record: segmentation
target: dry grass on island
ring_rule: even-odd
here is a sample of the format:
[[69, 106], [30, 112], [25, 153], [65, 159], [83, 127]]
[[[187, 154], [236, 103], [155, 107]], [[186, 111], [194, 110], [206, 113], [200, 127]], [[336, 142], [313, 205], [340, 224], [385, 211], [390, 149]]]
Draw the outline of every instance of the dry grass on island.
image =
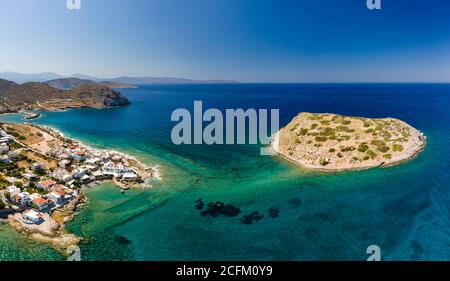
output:
[[287, 125], [278, 132], [271, 146], [280, 154], [286, 158], [309, 169], [333, 170], [337, 171], [344, 170], [351, 170], [393, 165], [412, 158], [424, 148], [426, 139], [421, 132], [404, 122], [394, 118], [374, 118], [352, 117], [326, 113], [300, 113]]

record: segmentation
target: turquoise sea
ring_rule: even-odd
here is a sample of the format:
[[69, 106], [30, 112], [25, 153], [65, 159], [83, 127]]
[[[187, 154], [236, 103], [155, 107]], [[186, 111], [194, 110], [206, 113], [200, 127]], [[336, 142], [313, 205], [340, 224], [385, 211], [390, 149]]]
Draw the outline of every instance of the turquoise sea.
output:
[[[450, 85], [444, 84], [228, 84], [224, 85], [142, 85], [138, 88], [120, 90], [133, 102], [130, 106], [100, 110], [92, 109], [69, 110], [61, 113], [44, 112], [42, 117], [31, 122], [52, 126], [67, 135], [99, 148], [115, 149], [135, 156], [146, 164], [160, 164], [164, 175], [162, 182], [152, 181], [153, 188], [127, 191], [123, 194], [109, 184], [86, 190], [90, 201], [66, 228], [89, 241], [81, 245], [82, 260], [367, 260], [366, 248], [370, 245], [380, 245], [382, 260], [450, 260]], [[314, 173], [306, 171], [280, 158], [259, 155], [259, 145], [173, 145], [169, 136], [173, 124], [169, 119], [173, 110], [182, 107], [192, 110], [194, 100], [202, 100], [204, 108], [280, 108], [281, 126], [289, 122], [299, 111], [326, 112], [369, 117], [393, 117], [401, 119], [424, 132], [428, 139], [428, 146], [416, 159], [395, 167], [354, 172], [330, 173]], [[4, 225], [0, 225], [0, 260], [57, 260], [63, 258], [48, 246], [28, 241]], [[195, 204], [200, 197], [205, 203], [219, 201], [241, 208], [242, 213], [236, 217], [216, 216], [201, 216]], [[255, 211], [261, 212], [264, 218], [249, 225], [242, 223], [239, 218]], [[22, 122], [22, 117], [17, 115], [0, 116], [1, 121]], [[279, 208], [279, 215], [276, 219], [268, 216], [268, 208]]]

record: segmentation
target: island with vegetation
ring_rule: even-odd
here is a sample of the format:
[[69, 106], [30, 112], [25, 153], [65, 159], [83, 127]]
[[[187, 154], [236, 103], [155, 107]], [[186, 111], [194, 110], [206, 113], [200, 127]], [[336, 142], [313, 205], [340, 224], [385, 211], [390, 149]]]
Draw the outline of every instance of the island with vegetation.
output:
[[26, 124], [0, 123], [0, 222], [8, 223], [16, 230], [25, 234], [31, 239], [51, 244], [55, 248], [63, 253], [70, 246], [78, 243], [83, 239], [65, 231], [64, 225], [74, 218], [78, 206], [86, 201], [83, 190], [103, 181], [111, 181], [123, 190], [133, 187], [147, 187], [151, 185], [147, 181], [152, 178], [161, 179], [158, 166], [148, 167], [132, 157], [116, 151], [95, 149], [72, 139], [66, 137], [56, 130], [42, 126]]
[[389, 166], [397, 164], [414, 157], [425, 147], [426, 137], [419, 131], [401, 120], [393, 118], [375, 118], [353, 117], [327, 113], [308, 113], [304, 112], [296, 116], [293, 120], [273, 136], [272, 147], [280, 155], [306, 168], [335, 171], [365, 169], [374, 167]]

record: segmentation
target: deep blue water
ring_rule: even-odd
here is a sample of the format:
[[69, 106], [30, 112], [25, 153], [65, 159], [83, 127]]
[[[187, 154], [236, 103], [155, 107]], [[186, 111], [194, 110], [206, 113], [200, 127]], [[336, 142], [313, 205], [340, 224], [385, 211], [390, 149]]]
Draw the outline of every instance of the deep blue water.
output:
[[[164, 174], [163, 182], [153, 182], [153, 189], [131, 191], [121, 195], [116, 188], [105, 186], [88, 190], [90, 202], [69, 226], [70, 230], [83, 237], [88, 237], [90, 242], [82, 245], [82, 258], [92, 260], [104, 259], [161, 260], [167, 259], [186, 260], [366, 260], [366, 247], [375, 244], [381, 246], [382, 258], [388, 260], [450, 260], [450, 161], [450, 85], [442, 84], [227, 84], [223, 85], [143, 85], [136, 89], [121, 90], [132, 102], [131, 106], [100, 110], [91, 109], [71, 110], [61, 113], [46, 113], [34, 122], [58, 128], [66, 134], [100, 148], [113, 148], [132, 154], [148, 164], [161, 164]], [[429, 139], [426, 149], [414, 160], [395, 167], [363, 171], [326, 174], [310, 173], [277, 157], [259, 156], [259, 145], [173, 145], [170, 139], [170, 132], [174, 123], [169, 120], [172, 110], [179, 108], [193, 109], [193, 100], [202, 100], [204, 108], [280, 108], [281, 127], [302, 111], [335, 113], [354, 116], [399, 118], [425, 133]], [[202, 217], [195, 208], [195, 201], [200, 197], [206, 202], [219, 200], [239, 207], [244, 214], [258, 211], [266, 215], [261, 221], [246, 226], [235, 217]], [[267, 217], [267, 210], [272, 207], [280, 208], [280, 216], [276, 218]], [[1, 116], [2, 120], [20, 121], [18, 115]]]

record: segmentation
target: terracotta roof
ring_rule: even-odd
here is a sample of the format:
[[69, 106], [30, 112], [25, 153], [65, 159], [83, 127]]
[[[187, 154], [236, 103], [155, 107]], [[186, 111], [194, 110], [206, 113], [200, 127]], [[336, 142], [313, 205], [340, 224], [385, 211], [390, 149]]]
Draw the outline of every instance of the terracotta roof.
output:
[[42, 182], [42, 185], [46, 186], [46, 187], [56, 184], [56, 182], [52, 180], [46, 180]]
[[34, 203], [38, 205], [46, 204], [47, 202], [47, 200], [41, 197], [34, 199], [33, 202]]
[[63, 196], [67, 193], [62, 190], [56, 190], [55, 193], [59, 194], [59, 195]]

